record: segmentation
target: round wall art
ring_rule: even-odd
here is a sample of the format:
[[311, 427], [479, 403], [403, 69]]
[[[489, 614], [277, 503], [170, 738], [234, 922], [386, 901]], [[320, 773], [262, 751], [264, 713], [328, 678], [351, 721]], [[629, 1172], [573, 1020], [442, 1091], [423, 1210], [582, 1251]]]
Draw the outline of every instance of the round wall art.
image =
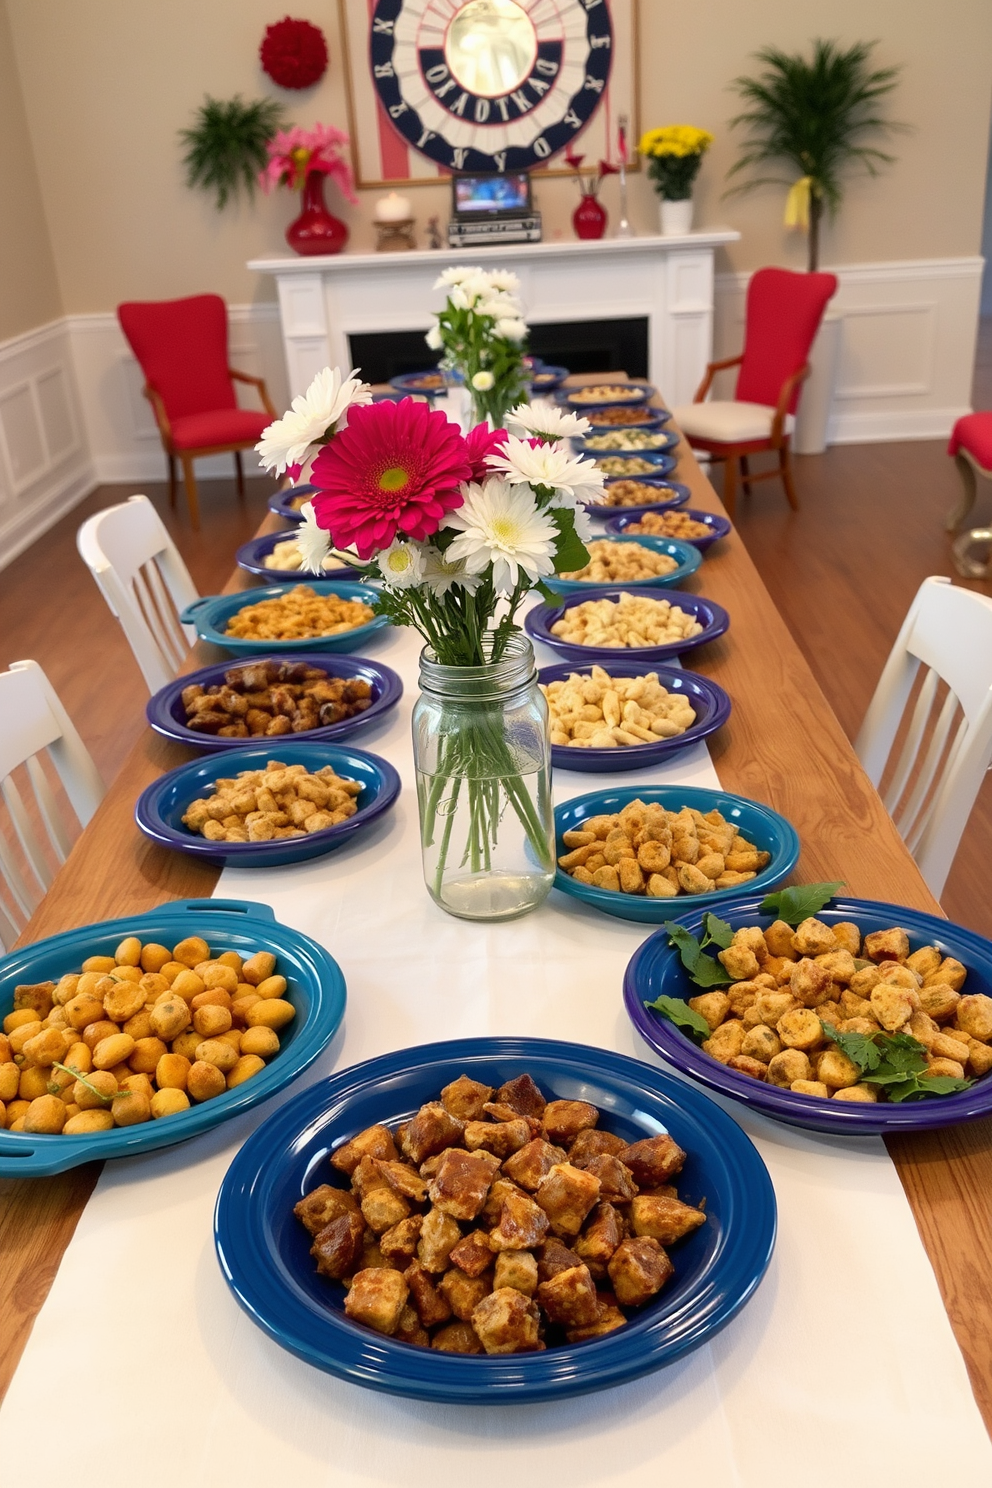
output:
[[572, 140], [594, 115], [609, 80], [614, 50], [613, 26], [607, 0], [377, 0], [371, 19], [370, 62], [375, 87], [389, 119], [410, 145], [442, 166], [463, 172], [508, 171], [540, 167]]

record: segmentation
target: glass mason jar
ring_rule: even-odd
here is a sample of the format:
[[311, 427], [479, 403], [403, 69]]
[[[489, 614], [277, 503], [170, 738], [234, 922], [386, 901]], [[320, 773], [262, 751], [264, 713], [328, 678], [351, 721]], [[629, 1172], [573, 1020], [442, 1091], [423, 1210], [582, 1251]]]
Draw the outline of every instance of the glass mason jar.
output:
[[420, 670], [421, 695], [413, 711], [413, 737], [425, 882], [438, 906], [457, 917], [487, 921], [509, 920], [538, 906], [548, 896], [555, 875], [554, 834], [547, 704], [537, 685], [533, 648], [525, 635], [513, 634], [500, 661], [480, 666], [440, 665], [429, 646], [422, 651]]

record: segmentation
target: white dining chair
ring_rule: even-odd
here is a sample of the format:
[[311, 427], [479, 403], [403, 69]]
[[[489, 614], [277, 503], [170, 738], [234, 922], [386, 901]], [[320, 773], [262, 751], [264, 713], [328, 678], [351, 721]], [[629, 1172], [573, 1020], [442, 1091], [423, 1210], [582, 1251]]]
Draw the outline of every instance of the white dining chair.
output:
[[113, 614], [118, 618], [151, 692], [156, 692], [174, 678], [195, 636], [195, 628], [180, 625], [178, 615], [199, 596], [185, 563], [151, 502], [143, 495], [134, 495], [125, 503], [102, 510], [82, 524], [77, 535], [77, 549], [92, 573]]
[[[945, 576], [925, 579], [912, 604], [884, 668], [854, 747], [875, 787], [879, 787], [902, 724], [906, 722], [905, 734], [883, 800], [935, 898], [940, 896], [984, 776], [992, 760], [992, 598], [955, 586]], [[921, 665], [927, 669], [912, 707], [907, 707]], [[937, 694], [941, 681], [947, 686], [946, 697]]]
[[[86, 826], [106, 791], [92, 758], [43, 669], [33, 659], [12, 663], [9, 671], [0, 674], [0, 794], [7, 810], [0, 815], [0, 874], [6, 892], [0, 900], [0, 944], [7, 950], [46, 893], [54, 876], [52, 861], [61, 866], [72, 846], [63, 813], [39, 757], [46, 753], [81, 826]], [[20, 784], [12, 777], [21, 765]]]

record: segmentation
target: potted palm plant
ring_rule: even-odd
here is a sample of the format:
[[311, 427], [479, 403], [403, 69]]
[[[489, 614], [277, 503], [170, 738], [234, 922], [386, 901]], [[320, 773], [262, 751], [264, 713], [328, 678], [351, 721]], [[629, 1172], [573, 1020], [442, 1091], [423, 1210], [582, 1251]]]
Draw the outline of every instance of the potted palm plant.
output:
[[821, 223], [825, 212], [836, 213], [842, 198], [844, 176], [853, 166], [875, 175], [895, 158], [871, 143], [872, 137], [904, 127], [888, 121], [880, 111], [880, 101], [896, 87], [898, 67], [872, 68], [871, 56], [875, 43], [858, 42], [844, 49], [834, 41], [815, 40], [812, 60], [769, 46], [754, 54], [766, 69], [757, 77], [738, 77], [732, 85], [747, 105], [730, 123], [749, 132], [740, 156], [729, 173], [730, 177], [751, 167], [773, 166], [799, 172], [796, 180], [761, 174], [730, 189], [738, 192], [771, 183], [789, 185], [785, 216], [786, 225], [804, 228], [808, 235], [808, 269], [815, 272], [819, 263]]

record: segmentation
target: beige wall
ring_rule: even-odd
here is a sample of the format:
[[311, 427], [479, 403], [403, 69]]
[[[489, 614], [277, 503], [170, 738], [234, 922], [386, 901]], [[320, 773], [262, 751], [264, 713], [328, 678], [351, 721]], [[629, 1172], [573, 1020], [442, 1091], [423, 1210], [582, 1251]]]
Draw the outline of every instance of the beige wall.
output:
[[0, 0], [0, 342], [56, 318], [62, 313], [62, 305], [15, 60], [6, 9]]
[[[271, 0], [7, 0], [25, 102], [65, 308], [69, 312], [105, 310], [128, 297], [161, 297], [211, 289], [236, 302], [274, 298], [273, 285], [244, 269], [248, 257], [285, 251], [283, 232], [294, 211], [286, 192], [216, 212], [207, 196], [184, 186], [176, 134], [208, 91], [219, 98], [277, 93], [257, 66], [257, 48], [264, 27], [281, 13]], [[834, 0], [697, 0], [692, 7], [669, 0], [642, 0], [642, 126], [682, 120], [706, 126], [718, 136], [697, 185], [698, 225], [729, 223], [743, 232], [743, 242], [718, 262], [722, 269], [748, 269], [762, 263], [803, 264], [803, 243], [780, 226], [785, 190], [766, 187], [748, 196], [721, 200], [724, 174], [736, 151], [726, 123], [736, 107], [727, 82], [752, 65], [748, 55], [767, 41], [798, 50], [823, 32], [846, 42], [877, 37], [879, 63], [902, 63], [905, 71], [891, 111], [914, 129], [894, 142], [899, 162], [876, 181], [852, 181], [841, 217], [825, 234], [824, 261], [842, 263], [964, 255], [979, 252], [992, 81], [992, 5], [983, 0]], [[335, 0], [302, 8], [326, 30], [331, 53], [330, 71], [314, 91], [288, 97], [288, 115], [297, 122], [346, 123], [341, 46]], [[548, 237], [570, 236], [575, 184], [557, 179], [537, 185]], [[329, 205], [351, 224], [353, 249], [371, 248], [371, 192], [352, 210], [329, 188]], [[632, 219], [643, 232], [656, 228], [655, 198], [643, 176], [632, 184]], [[21, 217], [17, 281], [37, 272], [35, 214]], [[448, 193], [444, 187], [413, 188], [417, 216], [446, 215]], [[616, 183], [604, 186], [604, 204], [615, 209]], [[0, 130], [0, 150], [10, 150], [9, 130]]]

